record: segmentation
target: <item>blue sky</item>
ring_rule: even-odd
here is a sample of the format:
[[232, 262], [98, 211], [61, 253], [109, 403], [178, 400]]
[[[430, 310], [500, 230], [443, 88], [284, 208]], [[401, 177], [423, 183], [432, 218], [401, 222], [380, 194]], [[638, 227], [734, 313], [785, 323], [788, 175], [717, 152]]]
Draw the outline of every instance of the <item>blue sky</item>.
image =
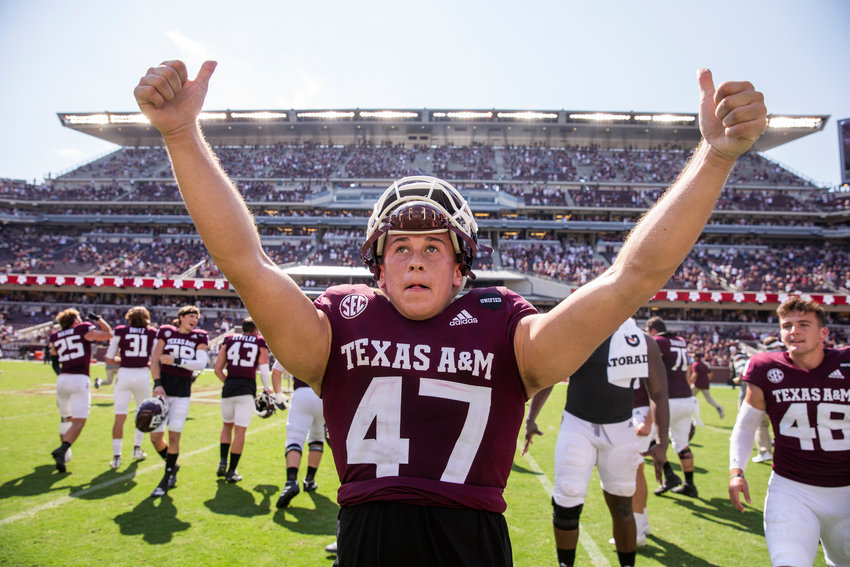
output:
[[716, 81], [747, 79], [763, 91], [772, 114], [830, 114], [825, 130], [772, 151], [768, 155], [821, 184], [838, 185], [840, 178], [837, 120], [850, 117], [850, 2], [842, 0], [682, 2], [678, 1], [449, 1], [413, 2], [317, 0], [313, 2], [201, 1], [150, 0], [143, 2], [0, 0], [0, 68], [4, 72], [0, 100], [4, 132], [0, 139], [0, 177], [40, 181], [114, 149], [113, 145], [61, 127], [56, 112], [136, 111], [131, 91], [146, 68], [165, 59], [184, 58], [193, 76], [204, 58], [220, 61], [207, 100], [207, 109], [326, 108], [411, 108], [438, 107], [697, 112], [696, 68], [711, 67]]

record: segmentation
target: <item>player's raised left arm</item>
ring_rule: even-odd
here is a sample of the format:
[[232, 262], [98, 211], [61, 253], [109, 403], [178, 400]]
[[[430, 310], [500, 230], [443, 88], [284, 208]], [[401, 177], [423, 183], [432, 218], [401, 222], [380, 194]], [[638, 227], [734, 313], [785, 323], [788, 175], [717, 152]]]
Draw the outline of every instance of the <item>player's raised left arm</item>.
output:
[[140, 109], [161, 134], [165, 142], [183, 200], [204, 243], [217, 266], [237, 291], [275, 354], [312, 386], [320, 385], [330, 348], [330, 325], [294, 281], [277, 267], [264, 252], [252, 217], [241, 196], [223, 170], [201, 131], [198, 121], [216, 63], [210, 60], [203, 64], [195, 79], [189, 79], [185, 64], [180, 61], [168, 61], [149, 69], [133, 91]]
[[699, 237], [736, 159], [750, 148], [766, 126], [767, 115], [762, 94], [747, 82], [726, 82], [715, 89], [711, 73], [702, 68], [698, 74], [700, 93], [699, 123], [703, 138], [680, 176], [633, 229], [614, 262], [602, 275], [579, 289], [548, 313], [526, 317], [517, 328], [514, 339], [514, 348], [528, 396], [571, 374], [607, 336], [651, 298], [668, 281]]

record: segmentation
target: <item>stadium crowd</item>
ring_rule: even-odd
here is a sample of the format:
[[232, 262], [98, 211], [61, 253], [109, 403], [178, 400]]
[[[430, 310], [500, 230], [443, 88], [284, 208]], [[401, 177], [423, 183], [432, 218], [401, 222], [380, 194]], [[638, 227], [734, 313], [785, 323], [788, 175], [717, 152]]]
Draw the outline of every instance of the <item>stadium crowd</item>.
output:
[[[486, 244], [494, 248], [493, 255], [478, 258], [476, 270], [512, 270], [573, 285], [584, 284], [608, 267], [630, 226], [650, 207], [691, 154], [679, 146], [617, 150], [595, 146], [552, 148], [541, 146], [494, 147], [477, 143], [466, 146], [339, 145], [309, 143], [215, 148], [222, 164], [258, 218], [275, 222], [258, 226], [267, 253], [280, 265], [360, 267], [360, 234], [368, 208], [356, 204], [370, 200], [369, 192], [383, 187], [379, 180], [413, 174], [433, 174], [459, 180], [458, 188], [502, 193], [517, 199], [516, 210], [480, 211], [480, 219], [525, 219], [527, 228], [516, 230], [482, 230]], [[40, 185], [18, 180], [0, 180], [0, 214], [9, 221], [0, 226], [0, 274], [47, 274], [222, 278], [188, 219], [163, 148], [122, 148]], [[841, 241], [779, 239], [756, 236], [718, 237], [705, 234], [667, 284], [668, 289], [844, 293], [850, 288], [850, 254]], [[850, 211], [850, 195], [822, 189], [754, 152], [739, 159], [716, 206], [712, 225], [818, 226], [818, 212]], [[534, 230], [533, 222], [559, 219], [589, 222], [612, 221], [626, 224], [612, 232], [610, 228], [576, 232], [554, 229]], [[726, 364], [726, 344], [705, 328], [693, 337], [694, 348], [705, 346], [707, 363]], [[49, 316], [43, 307], [27, 309], [17, 299], [6, 306], [6, 339], [21, 322]], [[336, 195], [351, 206], [333, 208], [309, 201], [319, 194]], [[303, 280], [303, 287], [319, 289], [334, 279], [316, 278]], [[743, 316], [726, 310], [709, 315], [727, 323]], [[351, 227], [328, 227], [321, 219], [351, 219]], [[233, 316], [240, 305], [217, 297], [211, 304], [224, 301]], [[129, 215], [140, 220], [131, 224], [109, 220]], [[749, 211], [778, 213], [755, 218]], [[199, 306], [210, 307], [209, 298], [199, 298]], [[667, 319], [681, 319], [674, 310]]]

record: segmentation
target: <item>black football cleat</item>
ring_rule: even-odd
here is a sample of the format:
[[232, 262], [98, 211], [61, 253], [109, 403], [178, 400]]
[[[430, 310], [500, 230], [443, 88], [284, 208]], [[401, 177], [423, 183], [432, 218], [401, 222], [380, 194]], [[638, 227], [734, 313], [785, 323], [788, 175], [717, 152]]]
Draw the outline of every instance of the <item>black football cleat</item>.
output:
[[303, 482], [303, 487], [304, 491], [309, 493], [317, 490], [318, 486], [317, 482], [313, 479], [309, 480], [305, 479]]
[[698, 498], [698, 491], [695, 485], [689, 483], [685, 483], [671, 489], [671, 492], [695, 498]]
[[171, 489], [176, 487], [176, 476], [180, 469], [180, 465], [175, 465], [173, 470], [168, 477], [167, 482], [167, 489]]
[[51, 452], [52, 457], [53, 457], [55, 462], [56, 470], [61, 473], [66, 473], [65, 458], [65, 452], [62, 447], [60, 447]]
[[220, 461], [218, 468], [216, 473], [217, 477], [225, 477], [225, 476], [227, 472], [227, 462], [225, 461]]
[[672, 489], [674, 489], [682, 484], [681, 478], [674, 474], [666, 477], [664, 482], [658, 487], [654, 491], [654, 495], [660, 495], [665, 493], [670, 490], [676, 491]]
[[151, 498], [158, 498], [164, 496], [167, 492], [169, 488], [168, 483], [169, 485], [169, 478], [163, 478], [157, 487], [155, 488], [151, 494]]
[[275, 506], [279, 509], [287, 507], [290, 502], [300, 491], [300, 489], [297, 480], [295, 481], [287, 481], [283, 490]]
[[244, 478], [235, 470], [231, 471], [227, 471], [225, 478], [225, 481], [229, 483], [236, 483], [242, 480]]

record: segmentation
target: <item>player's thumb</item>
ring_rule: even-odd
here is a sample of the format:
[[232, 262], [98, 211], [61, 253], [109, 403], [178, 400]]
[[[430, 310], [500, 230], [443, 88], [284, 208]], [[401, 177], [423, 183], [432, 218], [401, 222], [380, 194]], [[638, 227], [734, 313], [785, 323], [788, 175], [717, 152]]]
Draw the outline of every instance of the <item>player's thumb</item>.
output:
[[217, 61], [206, 60], [202, 65], [195, 79], [195, 81], [207, 86], [210, 78], [217, 66]]
[[715, 88], [711, 71], [706, 68], [701, 68], [696, 72], [700, 90], [700, 106], [701, 110], [708, 110], [713, 113], [715, 106], [714, 98], [715, 92]]

